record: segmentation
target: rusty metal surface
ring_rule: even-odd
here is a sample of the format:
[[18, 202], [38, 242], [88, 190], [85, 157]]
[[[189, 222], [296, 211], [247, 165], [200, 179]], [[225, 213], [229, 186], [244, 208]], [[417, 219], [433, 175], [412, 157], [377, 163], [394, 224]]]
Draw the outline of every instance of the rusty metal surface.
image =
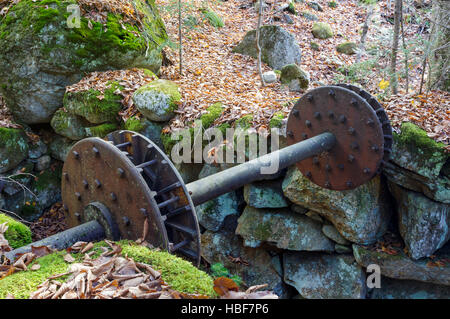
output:
[[150, 140], [144, 136], [130, 131], [118, 131], [110, 134], [105, 138], [115, 145], [119, 146], [121, 150], [126, 152], [128, 157], [140, 173], [151, 191], [151, 196], [155, 202], [158, 209], [158, 214], [167, 235], [167, 249], [173, 253], [179, 253], [190, 258], [195, 260], [198, 266], [201, 257], [200, 232], [194, 205], [191, 199], [182, 179], [177, 170], [167, 156]]
[[353, 85], [347, 84], [338, 84], [338, 86], [343, 87], [352, 91], [356, 93], [366, 100], [369, 104], [374, 110], [382, 126], [384, 137], [384, 156], [383, 160], [386, 162], [389, 160], [392, 149], [392, 145], [393, 141], [392, 136], [392, 128], [388, 116], [386, 112], [378, 101], [368, 92]]
[[336, 144], [331, 150], [301, 161], [297, 165], [303, 175], [319, 186], [332, 190], [346, 190], [353, 189], [367, 182], [377, 174], [384, 156], [384, 136], [382, 125], [375, 111], [363, 97], [348, 89], [337, 86], [319, 87], [308, 92], [296, 103], [289, 116], [287, 126], [288, 145], [307, 139], [325, 132], [332, 132], [336, 138]]
[[146, 215], [141, 212], [145, 210], [149, 217], [149, 229], [146, 240], [156, 247], [168, 248], [168, 237], [156, 202], [152, 196], [152, 192], [138, 170], [130, 159], [120, 150], [110, 143], [98, 138], [89, 138], [76, 143], [68, 154], [63, 170], [62, 187], [62, 197], [66, 210], [68, 226], [74, 227], [90, 219], [85, 210], [88, 205], [95, 202], [99, 202], [106, 206], [117, 225], [121, 238], [135, 240], [142, 237]]

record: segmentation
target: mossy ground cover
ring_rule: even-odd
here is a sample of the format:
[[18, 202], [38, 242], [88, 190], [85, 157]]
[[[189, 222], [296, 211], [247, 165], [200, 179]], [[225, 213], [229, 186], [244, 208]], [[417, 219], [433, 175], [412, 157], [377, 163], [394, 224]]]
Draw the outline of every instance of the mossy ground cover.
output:
[[7, 240], [8, 240], [9, 244], [13, 249], [21, 247], [31, 243], [32, 239], [32, 235], [30, 230], [27, 226], [4, 214], [0, 214], [0, 224], [4, 224], [6, 221], [8, 228], [4, 235]]
[[[186, 293], [207, 295], [212, 297], [215, 296], [213, 288], [213, 280], [209, 275], [195, 267], [189, 262], [166, 252], [153, 250], [136, 244], [130, 241], [121, 241], [117, 243], [122, 247], [122, 256], [127, 256], [137, 262], [147, 263], [162, 274], [162, 279], [175, 290]], [[8, 294], [12, 294], [17, 299], [27, 299], [34, 290], [50, 276], [63, 273], [67, 271], [70, 264], [64, 261], [65, 251], [60, 251], [40, 258], [34, 261], [28, 268], [32, 267], [33, 264], [39, 263], [40, 269], [33, 271], [30, 270], [13, 274], [0, 280], [0, 299], [5, 298]], [[106, 242], [99, 242], [94, 245], [95, 254], [90, 258], [97, 258], [102, 252], [101, 247], [107, 247]], [[75, 262], [81, 262], [83, 255], [74, 253], [71, 255], [75, 258]], [[69, 276], [65, 276], [58, 279], [59, 281], [63, 281], [67, 280]]]

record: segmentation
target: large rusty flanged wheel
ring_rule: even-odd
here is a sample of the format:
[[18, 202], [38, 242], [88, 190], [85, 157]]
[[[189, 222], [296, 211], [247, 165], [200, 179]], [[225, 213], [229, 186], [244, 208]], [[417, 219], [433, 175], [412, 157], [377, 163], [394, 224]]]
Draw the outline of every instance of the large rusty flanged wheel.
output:
[[71, 228], [88, 220], [85, 209], [93, 203], [100, 203], [107, 207], [119, 230], [120, 238], [135, 240], [142, 237], [146, 218], [149, 226], [146, 241], [156, 247], [160, 247], [171, 252], [176, 252], [194, 259], [198, 265], [200, 261], [200, 233], [193, 203], [180, 176], [166, 155], [151, 141], [138, 133], [127, 131], [119, 131], [110, 134], [103, 140], [99, 138], [89, 138], [76, 143], [68, 155], [63, 170], [62, 195], [67, 214], [68, 223]]
[[335, 146], [329, 151], [297, 163], [298, 167], [303, 175], [319, 186], [332, 190], [348, 190], [353, 189], [369, 181], [378, 173], [385, 157], [385, 151], [388, 147], [392, 136], [385, 133], [382, 126], [386, 126], [377, 115], [380, 111], [370, 105], [367, 98], [361, 96], [350, 89], [339, 86], [326, 86], [311, 90], [307, 93], [296, 103], [289, 116], [287, 126], [288, 144], [290, 145], [325, 132], [330, 132], [334, 134], [337, 141]]

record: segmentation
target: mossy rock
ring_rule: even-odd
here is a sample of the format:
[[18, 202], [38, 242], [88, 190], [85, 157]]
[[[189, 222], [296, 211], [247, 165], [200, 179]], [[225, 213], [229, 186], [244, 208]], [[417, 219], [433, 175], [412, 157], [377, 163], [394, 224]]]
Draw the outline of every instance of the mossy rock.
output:
[[358, 45], [354, 42], [347, 41], [338, 45], [337, 46], [336, 48], [337, 52], [349, 55], [352, 55], [356, 53], [357, 46]]
[[[209, 275], [193, 266], [191, 263], [178, 257], [162, 251], [151, 250], [143, 246], [139, 246], [129, 241], [122, 241], [117, 243], [122, 247], [122, 256], [127, 256], [135, 261], [148, 264], [161, 273], [163, 280], [172, 288], [178, 291], [186, 293], [199, 294], [210, 296], [216, 296], [213, 287], [213, 280]], [[66, 272], [69, 268], [70, 264], [64, 261], [65, 251], [61, 251], [36, 259], [28, 268], [37, 263], [41, 266], [39, 270], [31, 271], [31, 270], [15, 273], [0, 280], [0, 299], [5, 298], [8, 293], [14, 295], [16, 299], [27, 299], [34, 290], [50, 276]], [[100, 242], [93, 245], [96, 252], [92, 258], [94, 258], [102, 252], [100, 247], [107, 246], [105, 242]], [[80, 262], [83, 258], [82, 254], [72, 254], [76, 262]], [[58, 278], [58, 280], [63, 282], [68, 279], [68, 275]]]
[[159, 79], [141, 87], [133, 95], [133, 100], [138, 110], [149, 120], [159, 122], [165, 122], [176, 116], [174, 111], [178, 109], [178, 105], [181, 101], [181, 95], [177, 84], [168, 80]]
[[315, 42], [310, 42], [310, 46], [312, 50], [317, 51], [321, 50], [320, 49], [320, 45]]
[[269, 122], [269, 126], [271, 129], [274, 128], [281, 128], [285, 122], [286, 116], [283, 112], [275, 112]]
[[28, 153], [29, 147], [26, 136], [23, 130], [19, 129], [7, 128], [0, 127], [0, 173], [4, 173], [15, 167], [22, 161], [27, 157]]
[[6, 240], [8, 240], [10, 246], [14, 249], [30, 244], [32, 241], [32, 235], [31, 231], [27, 226], [8, 216], [4, 214], [0, 214], [0, 224], [4, 224], [6, 222], [8, 228], [4, 235]]
[[130, 117], [125, 123], [125, 129], [128, 130], [140, 133], [148, 138], [163, 150], [164, 150], [164, 145], [161, 139], [162, 130], [167, 123], [154, 122], [150, 121], [145, 118]]
[[301, 16], [310, 21], [318, 21], [318, 17], [314, 14], [308, 11], [303, 11], [305, 12], [301, 12]]
[[[76, 0], [22, 0], [10, 8], [7, 14], [0, 20], [0, 87], [7, 104], [17, 119], [29, 124], [50, 122], [52, 114], [59, 108], [67, 86], [77, 83], [88, 72], [137, 67], [147, 68], [157, 73], [162, 63], [162, 55], [161, 50], [168, 40], [163, 22], [160, 17], [154, 0], [133, 0], [144, 26], [142, 32], [136, 25], [124, 21], [121, 12], [108, 12], [106, 24], [81, 17], [79, 28], [67, 28], [67, 20], [71, 15], [67, 6], [79, 4]], [[25, 72], [21, 71], [24, 65], [32, 66]]]
[[393, 144], [391, 160], [400, 166], [431, 179], [438, 177], [445, 164], [450, 157], [450, 153], [446, 151], [444, 143], [439, 143], [430, 138], [425, 131], [414, 124], [409, 122], [404, 122], [402, 124], [400, 134], [393, 132]]
[[92, 89], [74, 92], [67, 92], [65, 95], [63, 104], [65, 109], [70, 113], [82, 117], [92, 124], [100, 124], [108, 122], [117, 122], [118, 114], [122, 107], [121, 101], [123, 98], [120, 94], [120, 92], [123, 88], [116, 82], [108, 83], [109, 87], [102, 93], [99, 91]]
[[333, 37], [333, 32], [330, 25], [328, 23], [322, 22], [315, 22], [312, 29], [312, 33], [315, 38], [323, 39], [327, 39]]
[[296, 91], [300, 89], [306, 90], [308, 88], [310, 80], [309, 74], [303, 70], [295, 64], [291, 64], [283, 67], [281, 71], [281, 75], [280, 79], [281, 83], [286, 84], [290, 86], [291, 90]]
[[93, 126], [85, 128], [86, 136], [91, 137], [98, 137], [103, 138], [108, 134], [119, 129], [119, 126], [115, 123], [105, 123], [95, 126]]
[[86, 137], [86, 132], [85, 128], [88, 124], [84, 119], [79, 116], [71, 114], [63, 109], [59, 109], [61, 110], [56, 111], [51, 121], [51, 125], [55, 132], [60, 135], [68, 138], [75, 141], [80, 140]]

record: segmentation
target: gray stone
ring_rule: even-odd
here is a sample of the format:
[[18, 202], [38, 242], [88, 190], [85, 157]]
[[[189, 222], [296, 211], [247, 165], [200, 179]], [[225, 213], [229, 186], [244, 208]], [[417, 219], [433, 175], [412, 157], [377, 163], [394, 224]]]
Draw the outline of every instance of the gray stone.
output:
[[310, 78], [309, 74], [303, 70], [295, 64], [290, 64], [284, 66], [281, 70], [281, 74], [280, 81], [284, 84], [288, 84], [291, 91], [296, 91], [305, 90], [309, 87]]
[[86, 128], [88, 124], [84, 119], [76, 115], [71, 114], [67, 112], [60, 108], [54, 115], [51, 121], [51, 125], [55, 132], [60, 135], [68, 138], [75, 141], [80, 140], [86, 137]]
[[149, 120], [159, 122], [167, 122], [176, 115], [174, 111], [178, 109], [178, 105], [181, 101], [181, 96], [178, 85], [168, 80], [159, 79], [141, 87], [133, 94], [132, 98], [138, 110]]
[[49, 155], [45, 155], [37, 159], [35, 166], [35, 170], [39, 172], [45, 170], [49, 168], [51, 163], [51, 158]]
[[337, 46], [336, 48], [337, 52], [349, 55], [352, 55], [356, 53], [357, 45], [356, 43], [347, 41], [338, 45]]
[[341, 254], [347, 254], [352, 252], [352, 248], [348, 246], [343, 245], [336, 243], [334, 248], [335, 248], [336, 253]]
[[[49, 123], [54, 112], [61, 107], [66, 87], [79, 81], [85, 73], [94, 71], [140, 67], [148, 68], [155, 72], [159, 70], [163, 58], [158, 46], [168, 38], [162, 21], [159, 16], [157, 6], [152, 2], [144, 2], [140, 0], [134, 0], [144, 26], [143, 32], [136, 31], [136, 27], [122, 21], [123, 28], [111, 26], [107, 23], [103, 28], [99, 22], [90, 19], [90, 25], [83, 16], [80, 28], [67, 28], [67, 5], [73, 5], [73, 1], [63, 0], [41, 4], [37, 2], [30, 6], [28, 1], [21, 1], [12, 6], [2, 21], [2, 36], [0, 40], [0, 91], [16, 119], [28, 124]], [[88, 29], [91, 24], [95, 28], [102, 28], [100, 32], [93, 32]]]
[[40, 140], [39, 140], [35, 143], [33, 143], [29, 145], [28, 157], [31, 159], [36, 159], [48, 153], [48, 148], [46, 144]]
[[322, 12], [323, 10], [321, 6], [316, 2], [308, 2], [307, 4], [308, 6], [316, 11], [318, 11]]
[[365, 272], [355, 261], [353, 256], [343, 255], [329, 255], [318, 253], [299, 253], [289, 252], [284, 254], [284, 258], [283, 262], [284, 268], [284, 278], [285, 282], [295, 287], [302, 297], [309, 299], [361, 299], [366, 297], [366, 291]]
[[382, 276], [381, 279], [381, 288], [374, 288], [370, 296], [371, 299], [450, 299], [450, 287], [446, 286], [429, 284], [415, 281], [390, 279]]
[[244, 198], [248, 205], [257, 208], [277, 208], [288, 207], [288, 203], [284, 197], [283, 192], [281, 186], [282, 180], [275, 180], [271, 181], [265, 181], [255, 182], [244, 186]]
[[428, 137], [426, 132], [410, 122], [404, 122], [401, 127], [401, 133], [397, 135], [394, 131], [393, 138], [393, 143], [391, 160], [400, 166], [430, 179], [437, 178], [450, 155], [445, 149], [443, 143], [437, 143], [432, 139]]
[[410, 190], [421, 193], [434, 200], [443, 203], [450, 204], [450, 178], [447, 176], [440, 175], [434, 178], [429, 178], [418, 174], [414, 172], [401, 167], [391, 162], [387, 162], [383, 167], [383, 173], [392, 182]]
[[[434, 262], [429, 259], [424, 259], [417, 261], [415, 261], [409, 258], [402, 252], [396, 255], [391, 255], [383, 252], [373, 251], [358, 245], [353, 245], [353, 253], [357, 261], [362, 267], [366, 267], [371, 264], [375, 264], [379, 265], [382, 275], [391, 278], [405, 280], [412, 280], [448, 286], [450, 286], [450, 267], [449, 263], [444, 263], [444, 267], [430, 266], [428, 262]], [[434, 260], [448, 259], [450, 256], [449, 252], [442, 252], [435, 257]]]
[[258, 209], [247, 206], [238, 221], [238, 226], [236, 230], [236, 234], [241, 235], [244, 239], [247, 246], [254, 247], [258, 247], [263, 241], [274, 245], [279, 248], [300, 251], [334, 251], [334, 243], [322, 234], [321, 229], [321, 224], [314, 221], [302, 215], [294, 213], [287, 209]]
[[313, 211], [308, 211], [304, 214], [311, 219], [316, 221], [320, 223], [323, 223], [324, 221], [322, 217], [317, 213]]
[[[281, 69], [284, 65], [301, 62], [301, 50], [294, 36], [279, 26], [272, 25], [261, 26], [260, 36], [261, 42], [262, 61], [274, 69]], [[242, 41], [237, 46], [233, 48], [233, 52], [251, 56], [257, 59], [256, 40], [256, 29], [248, 32]]]
[[[267, 289], [272, 290], [283, 281], [272, 262], [273, 259], [268, 252], [261, 248], [254, 248], [244, 247], [241, 239], [232, 232], [221, 231], [215, 232], [207, 231], [201, 235], [202, 256], [209, 264], [221, 263], [232, 273], [240, 276], [247, 287], [254, 285], [259, 285], [263, 283], [268, 285]], [[230, 257], [237, 258], [239, 257], [249, 265], [232, 262]]]
[[199, 223], [204, 227], [209, 230], [214, 231], [218, 231], [224, 223], [226, 217], [230, 215], [234, 215], [238, 216], [240, 212], [238, 209], [240, 202], [236, 192], [230, 192], [197, 206], [196, 211]]
[[333, 37], [333, 32], [329, 24], [324, 22], [315, 22], [312, 29], [312, 33], [315, 38], [323, 39], [327, 39]]
[[341, 235], [349, 241], [364, 244], [368, 244], [373, 243], [385, 233], [391, 216], [391, 210], [389, 206], [387, 187], [378, 176], [367, 183], [352, 190], [344, 191], [333, 191], [322, 188], [314, 184], [302, 175], [296, 167], [291, 167], [288, 172], [283, 183], [283, 190], [286, 197], [295, 204], [311, 209], [332, 222]]
[[23, 130], [19, 129], [7, 128], [0, 128], [0, 173], [7, 172], [15, 167], [27, 157], [29, 148], [26, 136]]
[[326, 236], [335, 242], [342, 245], [348, 245], [351, 243], [342, 237], [334, 226], [330, 225], [323, 225], [322, 227], [322, 231], [325, 235]]
[[433, 201], [419, 193], [407, 190], [389, 181], [389, 187], [396, 200], [398, 215], [399, 231], [405, 243], [412, 258], [417, 259], [433, 255], [435, 251], [442, 247], [450, 238], [450, 205]]
[[266, 83], [268, 84], [273, 83], [277, 81], [277, 77], [276, 73], [272, 71], [268, 71], [263, 73], [263, 78], [265, 82]]
[[307, 11], [303, 11], [305, 12], [301, 12], [301, 16], [310, 21], [318, 21], [318, 17], [312, 13], [311, 13]]
[[200, 163], [177, 163], [179, 164], [174, 164], [177, 170], [181, 176], [184, 182], [187, 184], [196, 180], [199, 179], [199, 173], [201, 172], [203, 165]]
[[73, 141], [67, 138], [57, 135], [56, 135], [49, 144], [50, 154], [53, 158], [64, 162], [66, 159], [68, 153], [72, 147], [76, 142]]

